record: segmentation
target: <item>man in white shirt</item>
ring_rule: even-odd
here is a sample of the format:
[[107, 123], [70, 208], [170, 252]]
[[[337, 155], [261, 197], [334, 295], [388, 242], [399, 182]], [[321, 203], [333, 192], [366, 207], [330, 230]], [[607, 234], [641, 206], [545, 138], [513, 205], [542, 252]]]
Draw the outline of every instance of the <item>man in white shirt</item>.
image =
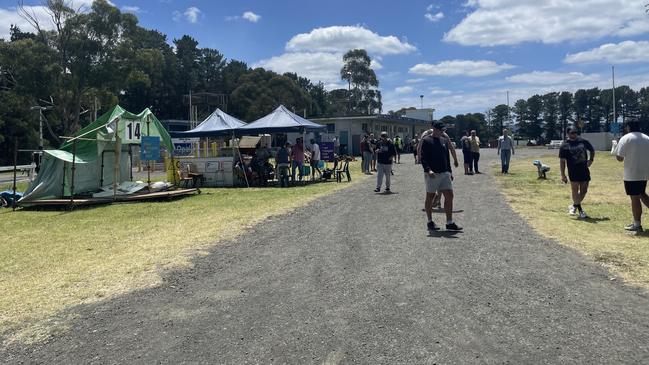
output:
[[507, 129], [503, 129], [503, 135], [499, 137], [498, 141], [497, 152], [501, 158], [501, 173], [508, 174], [508, 172], [511, 156], [515, 153], [512, 138], [507, 134], [509, 133]]
[[618, 141], [616, 156], [618, 161], [624, 161], [624, 183], [626, 192], [630, 197], [634, 222], [624, 228], [627, 230], [637, 232], [642, 232], [641, 220], [642, 210], [642, 203], [649, 208], [649, 197], [646, 192], [647, 179], [649, 181], [649, 137], [640, 131], [640, 126], [638, 121], [634, 121], [626, 123], [627, 133]]
[[319, 145], [318, 145], [314, 139], [310, 140], [312, 146], [311, 147], [311, 154], [312, 180], [315, 179], [315, 173], [317, 169], [317, 171], [320, 177], [322, 177], [322, 173], [318, 165], [321, 158], [321, 154]]

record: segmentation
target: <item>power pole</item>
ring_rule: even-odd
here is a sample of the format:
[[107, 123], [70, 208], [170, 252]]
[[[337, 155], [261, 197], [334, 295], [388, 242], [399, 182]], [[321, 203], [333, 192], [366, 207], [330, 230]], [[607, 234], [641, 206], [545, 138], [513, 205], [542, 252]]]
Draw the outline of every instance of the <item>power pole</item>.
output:
[[[615, 87], [615, 79], [614, 64], [612, 67], [612, 84], [613, 112], [613, 118], [612, 123], [613, 123], [617, 124], [616, 111], [616, 106]], [[615, 127], [618, 128], [616, 134], [615, 132], [615, 136], [616, 138], [619, 132], [619, 127]]]

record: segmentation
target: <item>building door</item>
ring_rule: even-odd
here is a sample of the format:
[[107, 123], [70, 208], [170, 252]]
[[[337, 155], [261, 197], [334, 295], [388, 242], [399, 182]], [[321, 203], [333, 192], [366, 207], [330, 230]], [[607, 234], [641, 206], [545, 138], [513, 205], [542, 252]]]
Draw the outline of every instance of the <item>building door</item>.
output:
[[360, 154], [360, 144], [361, 136], [359, 135], [352, 135], [352, 146], [349, 150], [351, 154], [355, 156], [359, 156]]
[[340, 141], [340, 154], [344, 154], [349, 153], [349, 142], [348, 131], [340, 131], [339, 137]]

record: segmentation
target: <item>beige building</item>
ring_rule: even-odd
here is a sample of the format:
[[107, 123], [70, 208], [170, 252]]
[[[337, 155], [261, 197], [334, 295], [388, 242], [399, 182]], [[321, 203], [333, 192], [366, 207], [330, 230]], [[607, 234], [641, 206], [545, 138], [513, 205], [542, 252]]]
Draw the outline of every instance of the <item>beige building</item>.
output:
[[420, 119], [394, 116], [390, 115], [378, 114], [379, 115], [348, 117], [318, 118], [309, 120], [327, 126], [327, 130], [319, 134], [320, 140], [325, 141], [332, 141], [335, 137], [340, 144], [341, 149], [346, 148], [347, 153], [351, 153], [355, 155], [360, 155], [360, 143], [362, 135], [372, 133], [378, 136], [383, 131], [388, 132], [389, 137], [392, 138], [399, 136], [407, 143], [414, 135], [419, 135], [424, 131], [430, 128], [430, 121]]

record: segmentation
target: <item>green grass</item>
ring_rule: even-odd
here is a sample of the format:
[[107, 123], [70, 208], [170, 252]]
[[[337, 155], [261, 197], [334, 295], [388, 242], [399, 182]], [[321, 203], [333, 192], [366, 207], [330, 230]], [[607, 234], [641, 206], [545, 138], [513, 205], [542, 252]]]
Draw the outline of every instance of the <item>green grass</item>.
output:
[[[52, 331], [52, 325], [47, 319], [66, 308], [83, 303], [89, 303], [161, 283], [161, 270], [191, 265], [191, 258], [204, 252], [204, 248], [224, 240], [233, 239], [245, 229], [273, 215], [284, 213], [351, 184], [328, 182], [284, 189], [278, 188], [262, 188], [202, 189], [202, 194], [173, 201], [120, 204], [68, 211], [0, 210], [0, 230], [3, 234], [0, 240], [0, 334], [13, 340], [30, 341], [37, 340]], [[366, 178], [360, 172], [360, 161], [349, 165], [355, 183]]]
[[[622, 177], [624, 165], [606, 152], [597, 153], [595, 162], [591, 167], [592, 180], [587, 195], [582, 205], [591, 219], [579, 220], [566, 214], [567, 208], [572, 202], [569, 184], [563, 184], [560, 179], [559, 159], [556, 154], [550, 156], [545, 152], [539, 151], [539, 156], [513, 160], [510, 169], [511, 175], [502, 176], [499, 172], [500, 166], [494, 167], [494, 172], [506, 198], [514, 209], [529, 221], [538, 232], [563, 244], [577, 249], [622, 276], [626, 281], [649, 288], [649, 235], [632, 235], [626, 232], [623, 227], [632, 221], [630, 201], [624, 190]], [[536, 170], [532, 163], [536, 158], [551, 167], [547, 180], [538, 180]], [[645, 207], [645, 220], [649, 219], [649, 213]]]

